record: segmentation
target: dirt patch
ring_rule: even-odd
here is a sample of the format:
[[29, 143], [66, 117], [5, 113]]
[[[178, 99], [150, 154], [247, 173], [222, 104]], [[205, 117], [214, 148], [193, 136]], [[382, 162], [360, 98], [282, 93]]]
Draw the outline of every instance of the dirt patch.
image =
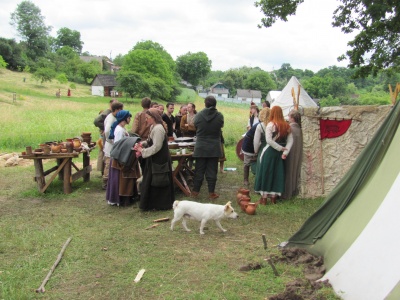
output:
[[297, 266], [304, 265], [304, 279], [297, 279], [286, 284], [285, 291], [282, 293], [269, 297], [269, 300], [288, 300], [286, 299], [297, 300], [309, 299], [312, 300], [317, 299], [321, 300], [326, 298], [317, 294], [320, 289], [324, 287], [332, 287], [328, 281], [315, 281], [322, 278], [326, 271], [324, 264], [323, 257], [313, 256], [303, 249], [295, 248], [285, 248], [281, 250], [282, 257], [272, 257], [271, 259], [275, 262], [281, 262], [295, 265]]

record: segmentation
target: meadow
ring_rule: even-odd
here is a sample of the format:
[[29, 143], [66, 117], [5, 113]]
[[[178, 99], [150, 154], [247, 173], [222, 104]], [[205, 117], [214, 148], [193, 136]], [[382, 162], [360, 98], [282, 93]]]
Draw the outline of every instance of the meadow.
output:
[[[229, 232], [223, 233], [212, 223], [207, 224], [206, 235], [200, 236], [198, 230], [199, 224], [193, 221], [187, 222], [192, 232], [185, 232], [179, 223], [171, 233], [168, 222], [147, 230], [157, 218], [172, 217], [172, 211], [141, 212], [135, 205], [126, 207], [113, 207], [106, 205], [104, 192], [101, 188], [101, 177], [95, 166], [98, 149], [91, 153], [93, 169], [90, 182], [84, 184], [81, 179], [73, 183], [73, 192], [68, 195], [62, 194], [62, 181], [55, 180], [44, 195], [39, 193], [33, 180], [34, 170], [32, 165], [0, 168], [0, 299], [239, 299], [264, 299], [284, 291], [286, 283], [303, 277], [303, 267], [277, 262], [276, 267], [280, 276], [276, 277], [264, 259], [271, 256], [280, 257], [280, 252], [276, 245], [290, 237], [317, 208], [324, 199], [305, 199], [295, 198], [278, 204], [259, 207], [255, 216], [250, 216], [240, 211], [235, 196], [243, 181], [242, 162], [235, 156], [235, 145], [245, 131], [248, 115], [248, 106], [218, 103], [218, 109], [225, 115], [226, 167], [236, 167], [238, 171], [219, 174], [216, 191], [222, 195], [215, 203], [223, 204], [230, 200], [241, 218], [235, 220], [223, 220], [222, 224]], [[28, 146], [34, 146], [46, 141], [58, 141], [90, 131], [95, 138], [97, 131], [93, 124], [93, 120], [100, 110], [107, 108], [109, 98], [90, 96], [90, 86], [76, 85], [71, 97], [65, 97], [68, 86], [54, 82], [41, 85], [36, 82], [27, 73], [16, 73], [3, 70], [0, 74], [0, 105], [2, 109], [0, 144], [0, 153], [21, 152]], [[42, 294], [35, 293], [54, 262], [64, 243], [69, 237], [73, 237], [61, 261], [46, 286], [46, 292]], [[203, 100], [190, 90], [184, 90], [177, 100], [177, 107], [181, 103], [194, 102], [199, 110], [203, 108]], [[328, 287], [314, 292], [313, 299], [339, 299]], [[139, 99], [120, 99], [133, 114], [140, 110]], [[250, 263], [261, 264], [262, 269], [240, 273], [239, 268]], [[133, 282], [138, 271], [142, 268], [147, 270], [139, 283]], [[204, 183], [198, 201], [207, 202]], [[264, 249], [261, 235], [266, 234], [268, 247]], [[187, 198], [177, 190], [175, 198], [179, 200]], [[62, 92], [61, 98], [55, 98], [55, 92], [60, 88]], [[251, 194], [254, 200], [258, 199], [256, 195]]]

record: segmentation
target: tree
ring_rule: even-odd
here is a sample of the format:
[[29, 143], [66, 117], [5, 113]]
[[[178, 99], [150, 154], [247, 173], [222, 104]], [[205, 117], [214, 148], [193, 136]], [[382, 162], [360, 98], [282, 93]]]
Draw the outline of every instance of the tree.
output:
[[10, 24], [17, 27], [16, 28], [22, 38], [26, 43], [26, 52], [28, 57], [33, 60], [38, 57], [41, 57], [45, 55], [49, 48], [48, 41], [49, 32], [51, 31], [51, 26], [46, 26], [44, 22], [44, 18], [41, 14], [41, 10], [32, 2], [28, 0], [26, 0], [19, 3], [15, 11], [11, 15], [11, 20]]
[[189, 53], [179, 56], [176, 61], [177, 69], [178, 74], [185, 80], [191, 83], [192, 85], [197, 86], [201, 79], [205, 78], [205, 77], [211, 70], [211, 66], [212, 62], [208, 59], [207, 54], [203, 52], [199, 52], [195, 53], [187, 52]]
[[130, 71], [122, 70], [118, 72], [116, 80], [118, 81], [119, 85], [120, 88], [132, 98], [136, 97], [140, 97], [145, 89], [146, 84], [144, 79], [142, 75], [139, 73], [135, 71]]
[[46, 67], [39, 67], [33, 74], [33, 78], [34, 78], [39, 81], [40, 81], [42, 85], [45, 82], [51, 82], [54, 77], [55, 79], [56, 73], [53, 69]]
[[247, 89], [260, 90], [262, 93], [262, 98], [264, 99], [267, 95], [269, 91], [274, 90], [276, 89], [276, 85], [274, 81], [272, 79], [268, 72], [267, 72], [260, 70], [261, 71], [254, 72], [250, 74], [244, 82], [244, 88]]
[[7, 64], [1, 55], [0, 56], [0, 69], [6, 68], [7, 66]]
[[0, 54], [8, 65], [6, 66], [11, 70], [23, 70], [26, 65], [26, 56], [24, 56], [23, 50], [21, 46], [13, 39], [10, 39], [0, 38]]
[[59, 48], [66, 46], [68, 46], [74, 50], [78, 55], [82, 52], [82, 48], [84, 43], [81, 40], [81, 35], [79, 31], [68, 29], [70, 28], [63, 27], [57, 31], [57, 37], [55, 40], [56, 47]]
[[79, 67], [79, 72], [84, 80], [87, 84], [89, 79], [93, 79], [96, 75], [97, 74], [101, 72], [101, 66], [99, 62], [94, 60], [91, 61], [86, 63], [82, 63]]
[[176, 64], [171, 55], [165, 50], [161, 44], [154, 42], [150, 40], [146, 40], [148, 41], [143, 41], [139, 42], [134, 46], [133, 50], [153, 50], [160, 54], [163, 59], [168, 66], [171, 73], [174, 74], [176, 70]]
[[[354, 32], [358, 32], [353, 40], [348, 43], [351, 49], [339, 57], [339, 60], [349, 59], [348, 67], [352, 68], [356, 68], [355, 77], [366, 77], [370, 74], [376, 76], [380, 70], [392, 70], [396, 71], [400, 70], [400, 49], [399, 45], [400, 31], [400, 1], [362, 0], [339, 0], [341, 3], [333, 13], [333, 27], [340, 27], [345, 34]], [[288, 16], [294, 15], [299, 4], [303, 3], [305, 0], [259, 0], [255, 2], [255, 7], [260, 7], [265, 17], [261, 19], [261, 25], [258, 27], [271, 27], [278, 18], [286, 22]]]

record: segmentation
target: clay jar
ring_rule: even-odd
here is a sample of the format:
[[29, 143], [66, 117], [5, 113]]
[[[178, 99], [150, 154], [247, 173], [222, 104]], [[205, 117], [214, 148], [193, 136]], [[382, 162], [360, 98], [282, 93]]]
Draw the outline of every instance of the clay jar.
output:
[[61, 145], [59, 144], [52, 144], [51, 148], [51, 152], [54, 153], [60, 153], [61, 149]]
[[248, 189], [240, 188], [238, 191], [238, 193], [240, 193], [244, 195], [249, 196], [250, 190]]
[[254, 215], [256, 212], [257, 204], [255, 203], [250, 203], [250, 201], [247, 205], [246, 203], [245, 212], [250, 215]]
[[242, 198], [243, 194], [239, 193], [236, 195], [237, 201], [237, 202], [240, 206], [240, 199]]
[[74, 138], [76, 139], [73, 139], [73, 148], [75, 149], [79, 149], [81, 145], [81, 143], [79, 139], [78, 138]]
[[246, 207], [249, 202], [251, 201], [250, 197], [246, 196], [242, 196], [242, 197], [239, 201], [240, 206], [242, 210], [243, 211], [245, 212], [246, 211]]

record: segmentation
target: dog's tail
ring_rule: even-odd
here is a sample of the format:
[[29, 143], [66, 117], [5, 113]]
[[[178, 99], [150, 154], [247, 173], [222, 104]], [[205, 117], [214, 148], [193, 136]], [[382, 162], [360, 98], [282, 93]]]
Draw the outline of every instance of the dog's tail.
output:
[[175, 200], [173, 204], [173, 209], [175, 210], [178, 205], [180, 201], [176, 200]]

